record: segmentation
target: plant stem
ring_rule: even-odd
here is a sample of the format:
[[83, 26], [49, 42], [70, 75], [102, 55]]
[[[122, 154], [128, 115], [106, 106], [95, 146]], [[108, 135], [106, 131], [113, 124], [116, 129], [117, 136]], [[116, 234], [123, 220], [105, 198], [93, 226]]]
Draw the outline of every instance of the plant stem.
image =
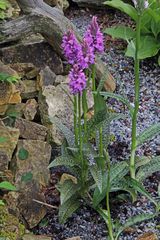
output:
[[78, 135], [77, 120], [77, 96], [74, 96], [74, 128], [75, 142], [76, 146], [78, 146]]
[[114, 240], [113, 231], [112, 221], [111, 217], [110, 206], [109, 202], [110, 192], [110, 159], [106, 151], [105, 154], [106, 160], [108, 164], [108, 171], [107, 184], [106, 199], [106, 205], [108, 216], [108, 229], [110, 240]]
[[84, 121], [84, 142], [88, 141], [87, 140], [87, 113], [88, 109], [87, 102], [87, 95], [86, 97], [87, 90], [85, 89], [83, 90], [82, 99], [82, 105], [83, 109]]
[[92, 67], [92, 91], [96, 91], [96, 80], [95, 82], [96, 71], [95, 64], [93, 64]]
[[[99, 132], [99, 156], [102, 157], [103, 157], [103, 145], [102, 138], [103, 140], [102, 136], [103, 132], [102, 134], [102, 127], [100, 127]], [[95, 82], [96, 70], [95, 65], [93, 65], [92, 68], [92, 91], [95, 92], [96, 90], [96, 80]], [[94, 92], [93, 94], [94, 102], [94, 107], [95, 105], [96, 97]], [[95, 113], [95, 106], [94, 108], [94, 115]]]
[[135, 49], [136, 47], [135, 54], [134, 68], [135, 76], [135, 93], [134, 110], [132, 120], [132, 138], [131, 149], [130, 166], [130, 174], [131, 178], [135, 179], [135, 160], [136, 144], [137, 126], [137, 118], [139, 107], [140, 88], [139, 70], [140, 61], [138, 56], [140, 44], [140, 30], [141, 20], [141, 16], [139, 13], [136, 25], [136, 44]]
[[82, 187], [83, 189], [85, 181], [84, 176], [84, 163], [83, 156], [82, 141], [82, 133], [81, 118], [81, 106], [82, 98], [80, 93], [78, 96], [78, 123], [79, 139], [79, 153], [81, 164], [81, 175]]

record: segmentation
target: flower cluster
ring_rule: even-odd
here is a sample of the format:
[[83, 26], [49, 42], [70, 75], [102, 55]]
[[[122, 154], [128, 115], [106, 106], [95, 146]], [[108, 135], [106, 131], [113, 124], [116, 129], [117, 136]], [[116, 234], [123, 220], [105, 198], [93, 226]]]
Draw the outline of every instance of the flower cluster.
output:
[[91, 47], [93, 48], [94, 52], [97, 52], [102, 53], [104, 51], [103, 34], [101, 32], [97, 22], [97, 17], [93, 16], [92, 21], [85, 34], [85, 39], [89, 42]]
[[103, 36], [100, 30], [99, 26], [97, 22], [97, 18], [94, 16], [92, 19], [91, 23], [84, 35], [83, 39], [82, 44], [79, 43], [76, 37], [73, 32], [71, 30], [66, 33], [63, 37], [62, 42], [62, 46], [64, 54], [68, 62], [68, 63], [72, 65], [72, 69], [71, 69], [69, 74], [70, 82], [69, 84], [70, 88], [72, 94], [82, 93], [86, 86], [86, 77], [84, 72], [85, 71], [83, 70], [88, 68], [90, 64], [94, 64], [95, 58], [95, 53], [100, 53], [104, 51]]
[[71, 93], [74, 94], [80, 93], [85, 89], [86, 85], [86, 78], [85, 74], [82, 69], [80, 69], [78, 65], [74, 65], [72, 69], [70, 71], [69, 75], [70, 81], [69, 86], [71, 90]]
[[145, 9], [147, 9], [149, 7], [149, 3], [148, 0], [132, 0], [136, 9], [141, 12]]

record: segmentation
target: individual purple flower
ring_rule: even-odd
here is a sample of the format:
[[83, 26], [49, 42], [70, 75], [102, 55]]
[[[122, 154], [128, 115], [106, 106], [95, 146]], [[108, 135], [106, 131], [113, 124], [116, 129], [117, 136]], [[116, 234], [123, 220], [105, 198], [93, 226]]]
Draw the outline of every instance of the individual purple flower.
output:
[[71, 31], [69, 31], [65, 34], [64, 35], [62, 39], [62, 43], [61, 46], [63, 49], [64, 54], [65, 56], [68, 61], [68, 63], [73, 65], [74, 64], [78, 64], [76, 63], [81, 62], [83, 57], [82, 48], [81, 44], [79, 43], [73, 32], [73, 31], [69, 30]]
[[74, 95], [78, 93], [82, 94], [82, 92], [86, 87], [86, 81], [87, 83], [86, 77], [82, 69], [81, 70], [77, 64], [76, 65], [75, 64], [71, 70], [70, 69], [69, 78], [70, 79], [69, 86], [72, 94], [74, 94]]
[[100, 30], [97, 20], [97, 18], [98, 17], [94, 16], [93, 15], [91, 23], [88, 28], [85, 34], [85, 39], [87, 39], [88, 43], [93, 47], [95, 52], [97, 52], [102, 53], [104, 50], [104, 44], [103, 35]]

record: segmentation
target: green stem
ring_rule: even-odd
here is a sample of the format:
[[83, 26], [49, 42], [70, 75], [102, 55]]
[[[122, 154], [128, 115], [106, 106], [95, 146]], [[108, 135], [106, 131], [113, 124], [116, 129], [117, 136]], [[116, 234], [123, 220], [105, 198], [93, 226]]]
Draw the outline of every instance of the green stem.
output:
[[105, 151], [106, 162], [107, 160], [108, 166], [108, 171], [107, 184], [106, 199], [106, 205], [108, 216], [108, 229], [110, 240], [114, 240], [113, 231], [112, 221], [111, 217], [110, 206], [109, 200], [110, 196], [110, 159], [107, 153]]
[[96, 71], [95, 64], [93, 64], [92, 67], [92, 91], [96, 91], [96, 80], [95, 82]]
[[140, 44], [140, 31], [141, 19], [141, 15], [138, 15], [138, 17], [136, 27], [136, 46], [134, 66], [135, 76], [135, 95], [134, 110], [132, 120], [132, 138], [131, 149], [130, 166], [130, 174], [131, 178], [135, 179], [135, 160], [136, 144], [137, 126], [137, 118], [139, 107], [140, 88], [139, 70], [140, 61], [138, 56]]
[[74, 96], [74, 128], [75, 142], [76, 146], [78, 146], [78, 135], [77, 120], [77, 96]]
[[83, 90], [82, 99], [82, 103], [84, 118], [84, 142], [88, 141], [87, 140], [87, 113], [88, 109], [87, 102], [87, 95], [86, 97], [87, 90], [85, 89]]
[[78, 96], [78, 123], [79, 139], [79, 153], [81, 164], [81, 176], [82, 186], [84, 186], [84, 180], [85, 182], [84, 175], [84, 165], [83, 154], [82, 137], [82, 133], [81, 118], [81, 106], [82, 98], [80, 93]]

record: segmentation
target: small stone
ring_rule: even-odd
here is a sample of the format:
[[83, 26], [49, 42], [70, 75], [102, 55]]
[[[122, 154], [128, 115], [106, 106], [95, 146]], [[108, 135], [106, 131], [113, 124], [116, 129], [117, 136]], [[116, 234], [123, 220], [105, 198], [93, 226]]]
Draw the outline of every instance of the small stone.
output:
[[0, 72], [2, 73], [6, 73], [13, 76], [19, 77], [18, 73], [13, 69], [9, 66], [2, 63], [4, 62], [0, 61]]
[[21, 101], [20, 93], [16, 88], [14, 84], [6, 82], [1, 82], [0, 85], [0, 105], [6, 105], [10, 103], [17, 104], [15, 103], [20, 103]]
[[7, 103], [6, 105], [0, 105], [0, 115], [4, 115], [6, 112], [8, 108], [8, 107]]
[[37, 89], [41, 89], [42, 87], [50, 85], [54, 85], [56, 77], [56, 75], [47, 65], [43, 70], [42, 69], [37, 77]]
[[38, 69], [31, 63], [11, 63], [13, 64], [8, 64], [8, 66], [15, 70], [19, 75], [21, 78], [22, 78], [26, 77], [27, 73], [32, 72], [38, 72]]
[[68, 83], [69, 81], [68, 76], [58, 75], [57, 74], [55, 81], [55, 85], [56, 85], [63, 83]]
[[8, 108], [6, 112], [6, 116], [14, 117], [18, 118], [16, 117], [22, 117], [23, 115], [23, 113], [25, 105], [24, 103], [20, 103], [16, 104], [10, 104], [9, 103]]
[[131, 227], [129, 227], [124, 230], [125, 233], [130, 233], [128, 234], [136, 232], [136, 229]]
[[137, 240], [158, 240], [158, 238], [156, 234], [152, 232], [147, 232], [149, 233], [144, 233], [144, 234], [137, 238]]
[[26, 77], [28, 80], [33, 79], [37, 77], [38, 73], [39, 72], [37, 68], [33, 68], [32, 70], [26, 73]]
[[0, 126], [0, 140], [1, 138], [0, 145], [0, 170], [3, 171], [8, 169], [8, 166], [10, 159], [11, 161], [12, 155], [16, 147], [18, 141], [19, 135], [19, 130], [15, 128], [11, 128], [4, 126]]
[[27, 120], [22, 118], [17, 118], [15, 122], [15, 128], [19, 129], [20, 133], [20, 137], [21, 137], [25, 139], [38, 140], [43, 140], [43, 142], [46, 138], [47, 134], [47, 128], [44, 126]]
[[21, 93], [22, 99], [27, 99], [34, 98], [38, 96], [37, 85], [36, 81], [34, 80], [25, 80], [23, 81], [24, 85], [24, 92]]
[[32, 121], [34, 118], [37, 112], [38, 104], [36, 100], [34, 99], [31, 99], [27, 100], [27, 101], [24, 108], [24, 115], [27, 120]]
[[10, 97], [9, 101], [9, 104], [14, 104], [21, 103], [21, 99], [20, 92], [17, 92], [13, 93], [14, 94]]

